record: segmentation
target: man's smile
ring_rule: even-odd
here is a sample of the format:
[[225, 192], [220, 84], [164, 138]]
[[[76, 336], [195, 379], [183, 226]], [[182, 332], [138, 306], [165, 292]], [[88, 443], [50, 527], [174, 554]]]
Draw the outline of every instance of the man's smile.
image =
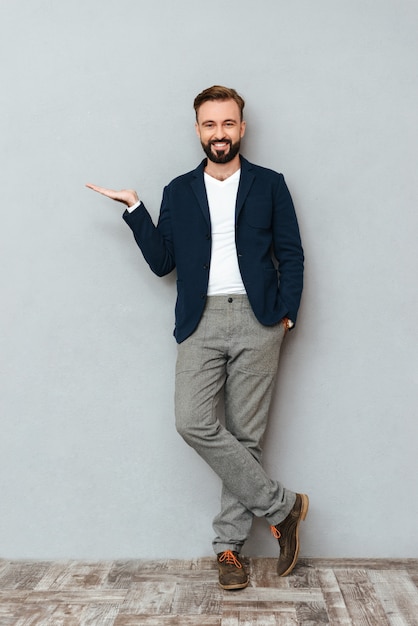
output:
[[211, 146], [215, 148], [217, 150], [222, 150], [226, 149], [227, 146], [230, 146], [231, 142], [228, 140], [227, 140], [220, 142], [216, 141], [212, 141], [210, 142]]

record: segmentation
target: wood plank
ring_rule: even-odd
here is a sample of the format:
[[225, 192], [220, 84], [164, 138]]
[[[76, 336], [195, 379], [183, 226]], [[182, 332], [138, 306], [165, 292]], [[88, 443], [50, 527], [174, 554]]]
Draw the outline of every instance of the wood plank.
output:
[[316, 567], [310, 565], [298, 564], [297, 565], [290, 575], [285, 578], [289, 581], [289, 585], [293, 588], [319, 588], [320, 586], [318, 578], [318, 572]]
[[298, 622], [295, 609], [293, 609], [286, 611], [284, 610], [279, 612], [271, 611], [261, 614], [256, 611], [250, 611], [242, 610], [232, 612], [228, 611], [223, 614], [221, 622], [221, 626], [298, 626]]
[[176, 582], [143, 582], [136, 585], [129, 590], [124, 601], [121, 606], [120, 610], [120, 614], [131, 615], [148, 614], [153, 615], [157, 614], [161, 615], [171, 613], [171, 609], [177, 586]]
[[52, 563], [34, 589], [39, 591], [46, 590], [83, 589], [93, 587], [102, 587], [107, 581], [112, 562], [87, 562], [65, 561], [65, 562]]
[[50, 563], [40, 562], [18, 562], [9, 562], [8, 566], [4, 568], [0, 575], [0, 589], [33, 589], [38, 583], [50, 566]]
[[190, 585], [199, 584], [207, 584], [212, 585], [218, 582], [218, 571], [214, 572], [210, 570], [190, 570], [188, 571], [185, 570], [181, 571], [168, 571], [163, 573], [153, 572], [134, 575], [131, 580], [125, 575], [113, 584], [108, 580], [104, 583], [103, 587], [113, 588], [117, 587], [127, 589], [140, 583], [151, 582], [176, 582]]
[[296, 603], [305, 602], [309, 603], [314, 602], [322, 603], [323, 600], [321, 591], [318, 589], [295, 589], [289, 588], [285, 589], [265, 588], [258, 588], [248, 587], [237, 593], [229, 593], [224, 595], [224, 606], [230, 608], [238, 603], [238, 607], [245, 604], [257, 602], [260, 607], [264, 603], [270, 603], [270, 605], [275, 605], [283, 603]]
[[[293, 613], [289, 612], [285, 613], [281, 611], [280, 612], [276, 612], [272, 614], [275, 619], [275, 624], [278, 626], [293, 626], [299, 624], [296, 611]], [[258, 626], [264, 626], [261, 621]], [[309, 626], [307, 623], [305, 626]]]
[[394, 571], [374, 570], [369, 573], [369, 577], [384, 608], [390, 623], [396, 626], [405, 626], [418, 625], [418, 590], [410, 578], [406, 571]]
[[352, 622], [339, 586], [334, 573], [331, 569], [325, 569], [321, 568], [317, 570], [317, 574], [329, 620], [332, 626], [351, 626]]
[[3, 614], [0, 610], [0, 624], [3, 626], [16, 626], [16, 622], [15, 611], [11, 612], [10, 610], [7, 614]]
[[325, 605], [322, 603], [301, 603], [296, 606], [297, 623], [305, 625], [326, 626], [330, 624], [327, 613]]
[[222, 615], [221, 624], [221, 626], [240, 626], [240, 617], [239, 612], [231, 611], [224, 611]]
[[114, 604], [105, 604], [107, 605], [99, 604], [90, 604], [84, 607], [80, 615], [80, 625], [85, 626], [113, 626], [115, 620], [119, 613], [120, 605]]
[[372, 584], [365, 570], [359, 569], [335, 569], [334, 572], [338, 582], [348, 611], [353, 622], [357, 626], [389, 626], [389, 622], [383, 608]]
[[214, 615], [219, 615], [222, 613], [223, 599], [223, 592], [218, 583], [206, 584], [184, 584], [182, 583], [177, 585], [174, 596], [171, 608], [171, 612], [175, 614], [190, 615], [192, 614], [197, 615], [207, 614]]
[[112, 588], [116, 587], [128, 589], [133, 585], [146, 582], [179, 582], [183, 581], [189, 585], [199, 584], [213, 584], [218, 582], [218, 572], [215, 558], [188, 561], [173, 560], [163, 562], [161, 561], [154, 563], [154, 566], [146, 562], [132, 561], [120, 563], [111, 567], [105, 585]]
[[21, 603], [25, 602], [30, 592], [29, 590], [21, 589], [5, 589], [7, 590], [0, 589], [0, 607], [6, 603], [12, 603], [14, 602]]
[[418, 571], [418, 558], [404, 559], [384, 559], [362, 558], [312, 558], [302, 557], [299, 558], [297, 567], [305, 565], [312, 566], [316, 568], [322, 568], [341, 569], [345, 570], [348, 569], [366, 570], [378, 569], [376, 570], [386, 569], [405, 570], [414, 569]]
[[39, 591], [30, 591], [26, 597], [26, 602], [32, 604], [59, 604], [57, 603], [78, 605], [87, 604], [102, 604], [111, 603], [123, 604], [127, 596], [126, 590], [98, 589], [63, 589], [56, 591], [51, 590]]
[[[399, 570], [403, 570], [407, 571], [411, 580], [418, 590], [418, 559], [416, 560], [406, 560], [399, 568]], [[384, 568], [385, 564], [383, 561], [383, 566]]]
[[[48, 623], [54, 624], [56, 623], [48, 620], [52, 620], [52, 615], [57, 608], [57, 605], [47, 605], [31, 604], [26, 602], [22, 604], [16, 603], [9, 605], [4, 605], [0, 611], [0, 622], [1, 626], [9, 626], [10, 623], [14, 626], [31, 626], [34, 624]], [[6, 608], [6, 612], [3, 613], [3, 608]]]
[[117, 561], [112, 564], [108, 572], [107, 585], [111, 587], [128, 588], [133, 584], [150, 580], [158, 580], [170, 578], [175, 578], [176, 576], [199, 579], [206, 579], [212, 571], [217, 569], [215, 559], [207, 559], [185, 560], [158, 560], [154, 561], [144, 560], [135, 560]]
[[0, 578], [5, 570], [10, 566], [10, 562], [5, 560], [6, 559], [0, 559]]
[[133, 615], [118, 615], [114, 622], [114, 626], [220, 626], [221, 622], [221, 616], [208, 616], [199, 617], [199, 621], [196, 623], [196, 616], [170, 615], [163, 615], [159, 616], [153, 615], [143, 615], [139, 616]]

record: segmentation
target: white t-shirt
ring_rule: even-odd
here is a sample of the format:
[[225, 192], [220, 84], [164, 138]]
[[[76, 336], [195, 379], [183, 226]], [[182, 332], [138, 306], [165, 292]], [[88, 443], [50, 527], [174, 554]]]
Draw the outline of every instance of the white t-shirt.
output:
[[236, 200], [240, 176], [240, 169], [224, 181], [216, 179], [205, 173], [204, 178], [208, 200], [211, 221], [212, 247], [211, 261], [208, 290], [208, 295], [233, 294], [245, 294], [246, 292], [240, 273], [237, 257], [235, 238], [235, 214]]

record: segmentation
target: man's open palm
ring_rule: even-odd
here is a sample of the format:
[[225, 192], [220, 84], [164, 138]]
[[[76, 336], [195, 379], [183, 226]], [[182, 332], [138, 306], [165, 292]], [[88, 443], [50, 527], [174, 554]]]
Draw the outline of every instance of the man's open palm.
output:
[[135, 205], [139, 200], [138, 196], [135, 190], [129, 190], [125, 189], [121, 190], [114, 190], [95, 185], [89, 183], [85, 186], [91, 189], [114, 200], [122, 203], [129, 207]]

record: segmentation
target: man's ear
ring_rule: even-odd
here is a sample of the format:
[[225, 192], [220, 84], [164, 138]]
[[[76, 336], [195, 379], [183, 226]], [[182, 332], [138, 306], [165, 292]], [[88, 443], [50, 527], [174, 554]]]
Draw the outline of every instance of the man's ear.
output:
[[246, 128], [246, 122], [244, 120], [241, 122], [240, 129], [240, 135], [241, 139], [245, 134]]
[[197, 120], [195, 123], [195, 130], [198, 137], [200, 137], [200, 131], [199, 126]]

